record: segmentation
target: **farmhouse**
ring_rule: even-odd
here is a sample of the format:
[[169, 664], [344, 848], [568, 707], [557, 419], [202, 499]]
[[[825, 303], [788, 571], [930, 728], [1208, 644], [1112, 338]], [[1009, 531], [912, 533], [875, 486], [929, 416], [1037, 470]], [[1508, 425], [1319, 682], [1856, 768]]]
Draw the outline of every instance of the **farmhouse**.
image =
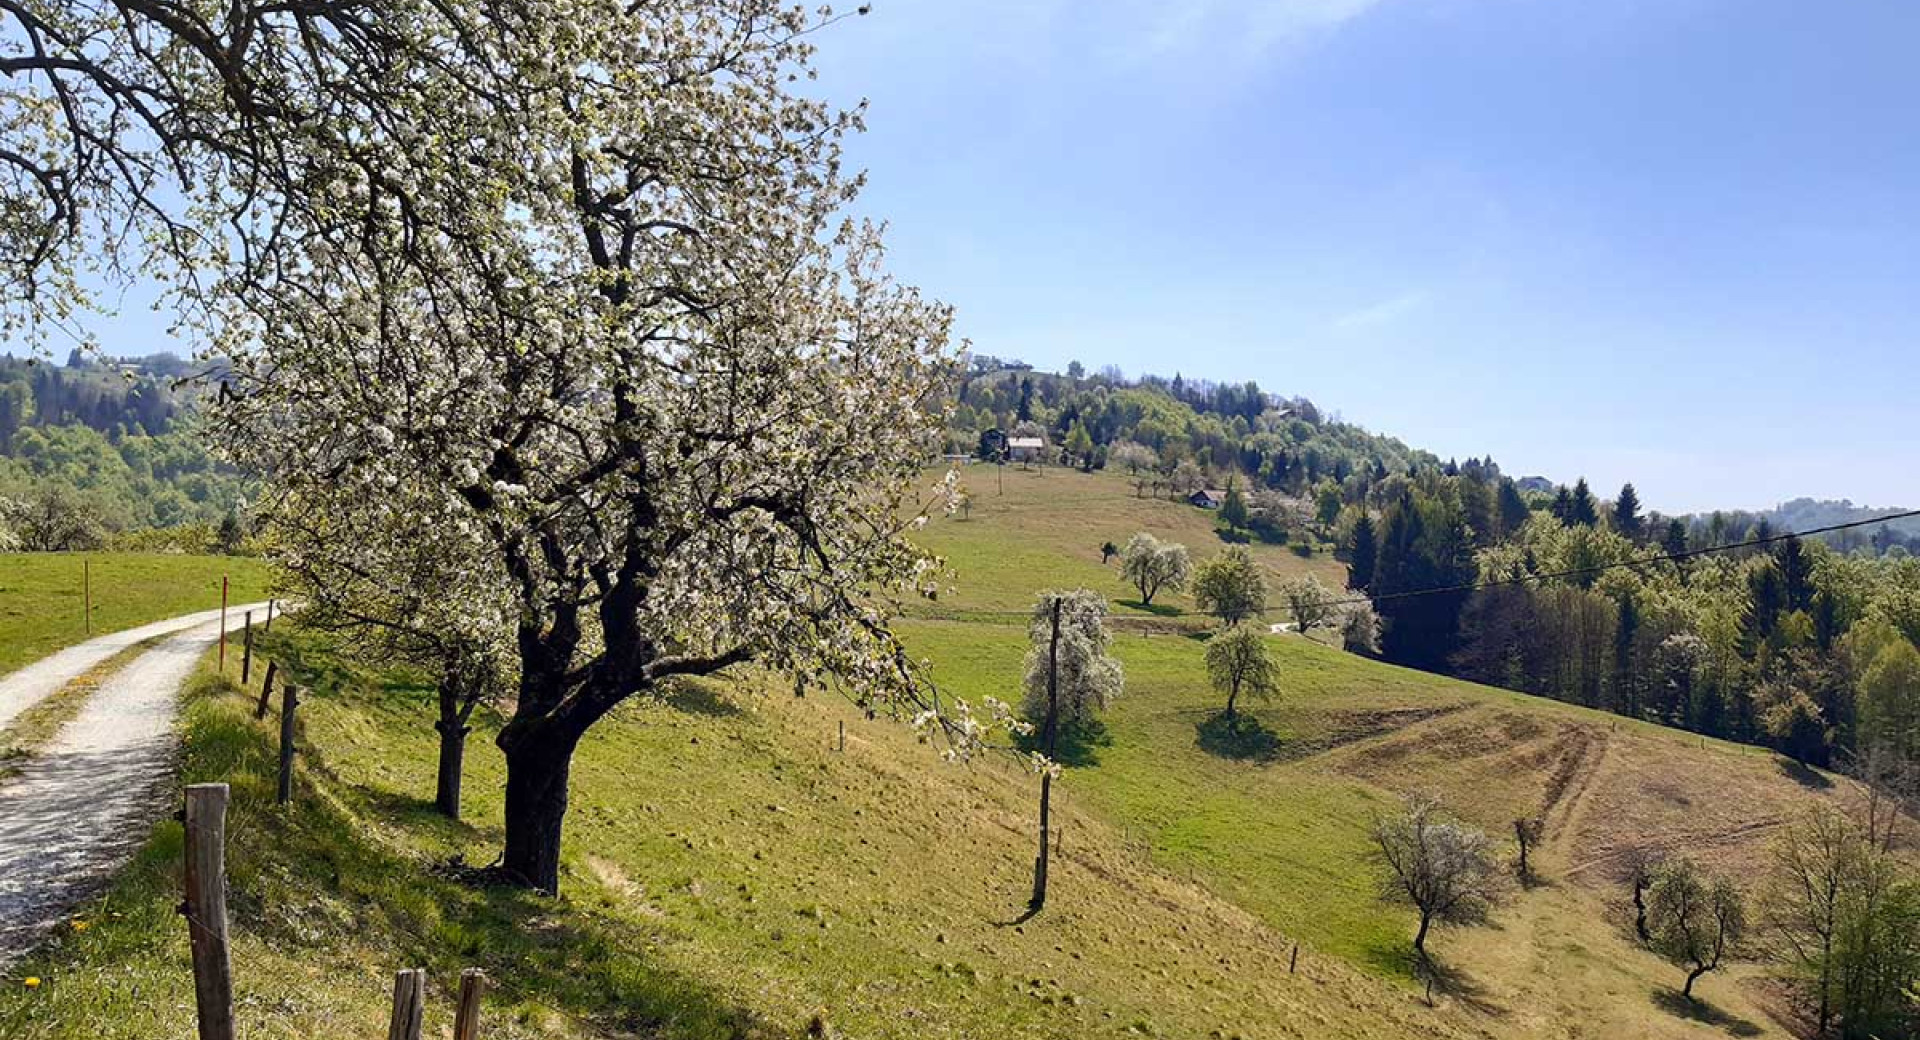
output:
[[1043, 459], [1046, 446], [1045, 438], [1035, 437], [1013, 437], [1008, 440], [1009, 459], [1018, 462], [1038, 461]]
[[1225, 504], [1226, 492], [1218, 489], [1204, 489], [1193, 492], [1188, 498], [1189, 503], [1200, 508], [1211, 509], [1219, 509]]

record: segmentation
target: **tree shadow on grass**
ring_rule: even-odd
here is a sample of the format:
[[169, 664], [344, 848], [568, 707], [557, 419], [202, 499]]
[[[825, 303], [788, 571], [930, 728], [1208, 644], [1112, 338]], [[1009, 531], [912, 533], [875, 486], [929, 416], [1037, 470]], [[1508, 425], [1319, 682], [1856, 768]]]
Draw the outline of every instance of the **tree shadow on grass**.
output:
[[[1098, 718], [1070, 722], [1063, 725], [1057, 735], [1054, 760], [1065, 766], [1074, 767], [1093, 766], [1099, 764], [1099, 750], [1112, 745], [1112, 738], [1104, 722]], [[1024, 752], [1040, 751], [1041, 737], [1037, 727], [1034, 731], [1016, 738], [1016, 745]]]
[[1776, 756], [1776, 762], [1781, 773], [1807, 789], [1814, 790], [1826, 790], [1833, 786], [1832, 780], [1817, 770], [1785, 756]]
[[1175, 617], [1185, 613], [1180, 607], [1164, 603], [1158, 604], [1149, 604], [1137, 599], [1117, 601], [1119, 605], [1160, 617]]
[[711, 717], [733, 717], [742, 714], [740, 707], [721, 693], [718, 685], [689, 679], [683, 679], [673, 683], [662, 699], [669, 705], [678, 711]]
[[1457, 1002], [1482, 1014], [1497, 1018], [1507, 1016], [1509, 1009], [1493, 1000], [1490, 991], [1462, 969], [1447, 964], [1432, 957], [1414, 955], [1415, 978], [1424, 985], [1431, 980], [1433, 995]]
[[[692, 1038], [772, 1035], [771, 1025], [697, 978], [660, 963], [652, 951], [662, 936], [644, 922], [588, 909], [588, 902], [471, 883], [475, 870], [426, 870], [401, 845], [444, 846], [483, 833], [437, 816], [423, 803], [389, 790], [369, 777], [338, 777], [326, 762], [326, 749], [306, 746], [291, 808], [273, 805], [276, 755], [271, 723], [257, 723], [232, 704], [196, 712], [189, 733], [185, 780], [226, 780], [231, 786], [228, 861], [234, 926], [276, 947], [338, 949], [387, 970], [424, 965], [436, 987], [451, 989], [463, 967], [482, 967], [497, 984], [490, 1005], [542, 1004], [609, 1035]], [[163, 827], [152, 848], [116, 888], [115, 906], [152, 905], [154, 914], [168, 915], [177, 897], [180, 831]], [[376, 984], [367, 999], [385, 999]]]
[[1757, 1024], [1695, 998], [1689, 998], [1677, 989], [1665, 988], [1654, 991], [1651, 1002], [1663, 1011], [1678, 1017], [1723, 1029], [1732, 1036], [1747, 1037], [1762, 1035], [1763, 1030]]
[[1204, 750], [1217, 756], [1236, 760], [1266, 763], [1278, 760], [1283, 744], [1279, 734], [1268, 728], [1258, 718], [1241, 711], [1230, 717], [1223, 711], [1209, 716], [1196, 724], [1197, 744]]

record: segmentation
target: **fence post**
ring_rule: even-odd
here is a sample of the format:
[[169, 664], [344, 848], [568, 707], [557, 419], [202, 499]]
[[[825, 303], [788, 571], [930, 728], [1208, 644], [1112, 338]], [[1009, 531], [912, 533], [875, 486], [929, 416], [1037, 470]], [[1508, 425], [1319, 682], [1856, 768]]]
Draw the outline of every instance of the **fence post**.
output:
[[1289, 974], [1294, 974], [1297, 968], [1297, 964], [1299, 949], [1299, 945], [1297, 941], [1293, 945], [1289, 965]]
[[265, 631], [270, 632], [271, 626], [275, 611], [276, 600], [270, 598], [267, 609], [264, 627]]
[[223, 674], [226, 654], [227, 640], [227, 613], [229, 589], [228, 577], [223, 574], [222, 585], [222, 601], [220, 611], [220, 625], [218, 667]]
[[189, 785], [186, 789], [184, 818], [186, 841], [184, 913], [187, 917], [200, 1040], [233, 1040], [231, 963], [228, 945], [224, 853], [225, 813], [230, 788], [223, 783]]
[[269, 658], [259, 700], [256, 706], [255, 719], [264, 719], [270, 707], [270, 697], [277, 668], [276, 662]]
[[285, 683], [283, 687], [281, 713], [277, 802], [282, 805], [289, 804], [292, 796], [292, 788], [295, 729], [295, 717], [298, 701], [298, 687], [292, 683]]
[[243, 647], [242, 684], [243, 688], [250, 680], [251, 655], [253, 638], [251, 628], [251, 610], [244, 612], [243, 629]]
[[840, 720], [838, 726], [838, 751], [843, 753], [845, 749], [845, 725], [844, 720]]
[[84, 631], [85, 635], [91, 637], [91, 596], [90, 573], [90, 558], [83, 558], [83, 595]]
[[396, 975], [393, 994], [392, 1012], [388, 1036], [390, 1040], [420, 1040], [425, 1000], [425, 969], [401, 969]]
[[454, 1029], [454, 1040], [478, 1040], [482, 996], [486, 987], [486, 977], [483, 971], [477, 968], [467, 968], [462, 971]]

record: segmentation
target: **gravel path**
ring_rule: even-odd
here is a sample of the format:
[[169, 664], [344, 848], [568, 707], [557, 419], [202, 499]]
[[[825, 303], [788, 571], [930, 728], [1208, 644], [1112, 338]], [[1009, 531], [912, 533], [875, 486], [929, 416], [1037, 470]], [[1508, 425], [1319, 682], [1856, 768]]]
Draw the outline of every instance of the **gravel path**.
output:
[[161, 804], [176, 742], [173, 722], [178, 692], [201, 658], [218, 640], [217, 610], [211, 623], [201, 614], [115, 635], [118, 649], [171, 630], [178, 633], [140, 655], [104, 682], [75, 716], [25, 764], [19, 776], [0, 785], [0, 971], [27, 951], [45, 929], [59, 922], [143, 842], [163, 808]]
[[[218, 609], [158, 622], [94, 638], [63, 650], [0, 678], [0, 729], [4, 729], [17, 716], [116, 654], [147, 640], [219, 620]], [[265, 603], [228, 607], [230, 625], [246, 610], [264, 611]]]

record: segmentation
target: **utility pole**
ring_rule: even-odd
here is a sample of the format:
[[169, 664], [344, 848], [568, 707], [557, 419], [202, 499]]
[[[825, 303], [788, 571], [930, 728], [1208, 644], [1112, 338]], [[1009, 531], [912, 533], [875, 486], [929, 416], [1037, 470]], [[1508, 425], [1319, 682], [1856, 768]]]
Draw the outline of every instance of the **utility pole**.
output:
[[1036, 913], [1043, 908], [1047, 893], [1049, 858], [1050, 791], [1058, 725], [1058, 651], [1060, 637], [1061, 599], [1056, 595], [1050, 602], [1050, 631], [1048, 651], [1047, 708], [1042, 731], [1042, 749], [1048, 763], [1042, 777], [1039, 821], [1039, 841], [1035, 869], [1034, 886], [1029, 905], [1029, 913]]

